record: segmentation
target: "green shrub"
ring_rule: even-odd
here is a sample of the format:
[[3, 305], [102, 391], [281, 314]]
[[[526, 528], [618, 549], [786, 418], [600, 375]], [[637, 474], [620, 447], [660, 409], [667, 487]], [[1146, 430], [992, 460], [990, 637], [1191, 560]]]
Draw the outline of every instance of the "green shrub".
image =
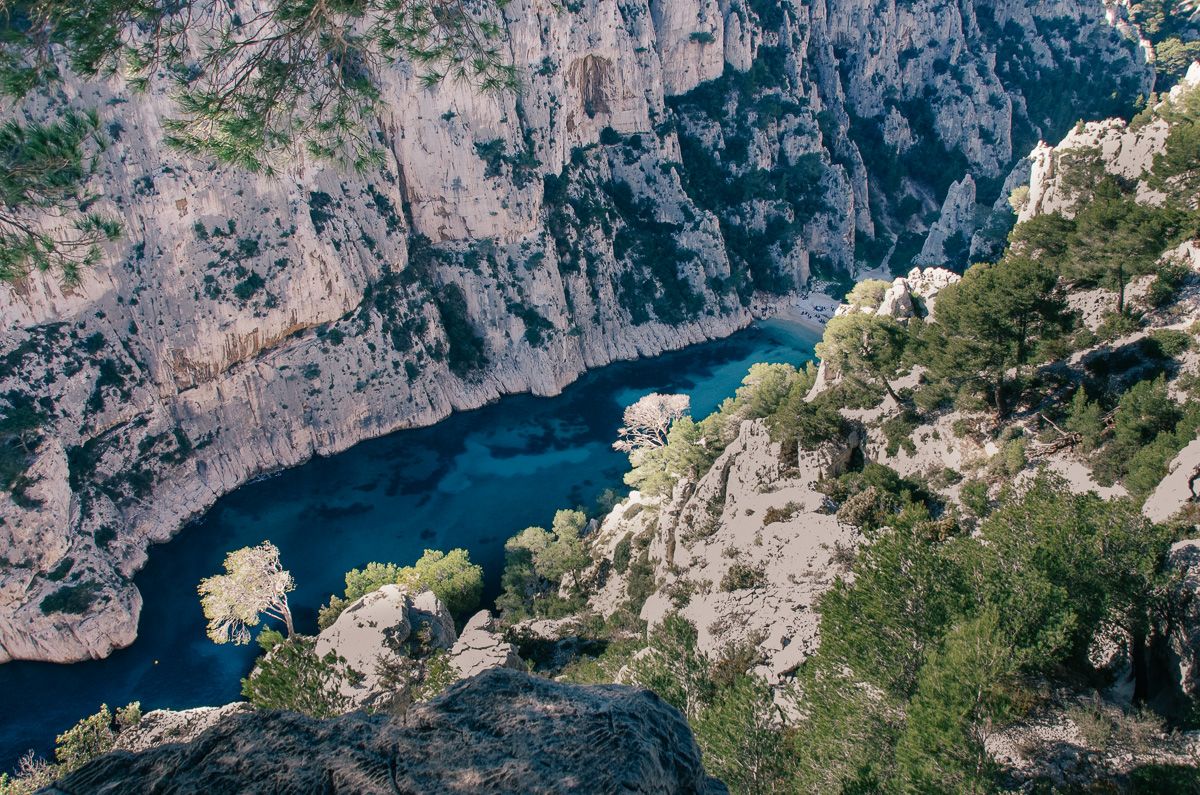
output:
[[629, 566], [631, 558], [632, 542], [632, 533], [625, 535], [617, 544], [614, 548], [612, 559], [614, 571], [618, 574], [624, 574], [627, 570]]
[[61, 613], [79, 615], [86, 613], [91, 607], [102, 588], [98, 583], [89, 581], [81, 584], [63, 586], [43, 599], [40, 604], [41, 611], [46, 615]]
[[1173, 358], [1179, 356], [1190, 349], [1192, 343], [1189, 335], [1183, 331], [1168, 329], [1160, 329], [1152, 332], [1149, 339], [1156, 348], [1160, 356]]
[[263, 279], [257, 272], [251, 272], [246, 277], [235, 285], [233, 289], [233, 293], [240, 301], [244, 302], [249, 300], [261, 290], [266, 285]]
[[1173, 432], [1182, 415], [1179, 405], [1169, 396], [1164, 376], [1153, 380], [1144, 380], [1136, 384], [1122, 395], [1113, 416], [1112, 438], [1099, 452], [1094, 464], [1094, 472], [1101, 482], [1111, 482], [1125, 477], [1135, 456], [1146, 446], [1155, 441], [1161, 432]]
[[1099, 403], [1089, 400], [1085, 389], [1079, 388], [1073, 397], [1065, 423], [1067, 430], [1080, 435], [1082, 453], [1089, 453], [1097, 448], [1101, 443], [1104, 431], [1103, 412]]
[[1190, 269], [1186, 264], [1175, 262], [1169, 262], [1160, 266], [1157, 274], [1150, 286], [1146, 298], [1148, 303], [1153, 307], [1160, 308], [1165, 306], [1173, 301], [1178, 291], [1185, 281], [1190, 273]]
[[899, 512], [902, 506], [901, 498], [872, 484], [864, 490], [846, 498], [837, 511], [837, 519], [846, 524], [859, 528], [865, 532], [870, 532], [887, 525], [895, 514]]
[[1006, 441], [999, 455], [999, 463], [1001, 471], [1006, 475], [1010, 477], [1017, 475], [1026, 467], [1028, 462], [1026, 457], [1027, 445], [1026, 439], [1022, 436]]
[[920, 417], [913, 411], [903, 411], [898, 415], [883, 422], [881, 428], [887, 441], [886, 452], [889, 457], [896, 457], [901, 447], [910, 455], [916, 455], [916, 446], [912, 437], [913, 433], [920, 424]]
[[551, 532], [539, 527], [528, 527], [505, 543], [505, 566], [501, 579], [502, 592], [495, 602], [507, 621], [514, 622], [532, 613], [549, 617], [568, 611], [574, 600], [563, 600], [557, 595], [563, 580], [569, 575], [577, 595], [581, 598], [579, 576], [585, 566], [591, 562], [582, 539], [582, 533], [588, 519], [581, 511], [561, 510], [555, 514]]
[[892, 286], [888, 281], [877, 279], [867, 279], [858, 282], [845, 298], [843, 302], [855, 307], [874, 309], [878, 307], [888, 289]]
[[264, 709], [281, 709], [300, 713], [318, 718], [327, 718], [342, 714], [349, 709], [349, 700], [340, 693], [340, 686], [349, 673], [342, 662], [332, 650], [322, 658], [315, 653], [315, 639], [301, 636], [284, 639], [280, 633], [272, 630], [264, 630], [259, 633], [258, 640], [265, 653], [251, 673], [242, 680], [242, 695], [254, 706]]
[[761, 569], [739, 562], [734, 562], [725, 573], [720, 584], [720, 590], [728, 592], [755, 589], [765, 585], [765, 572]]
[[436, 550], [426, 550], [413, 566], [400, 566], [396, 564], [371, 562], [362, 569], [353, 569], [345, 575], [346, 588], [343, 597], [331, 596], [329, 604], [318, 611], [318, 626], [323, 629], [333, 624], [341, 613], [350, 603], [388, 584], [399, 585], [414, 593], [427, 589], [432, 591], [455, 617], [462, 617], [477, 608], [482, 591], [482, 568], [470, 562], [469, 553], [463, 549], [454, 549], [447, 553]]
[[461, 378], [467, 378], [483, 368], [488, 362], [486, 351], [486, 344], [483, 338], [475, 329], [468, 314], [466, 300], [461, 288], [456, 284], [448, 284], [442, 288], [436, 296], [434, 302], [438, 310], [447, 339], [449, 348], [447, 357], [451, 371]]
[[1108, 342], [1135, 332], [1141, 328], [1140, 319], [1128, 313], [1122, 312], [1111, 312], [1104, 315], [1095, 333], [1099, 340]]
[[960, 499], [965, 507], [978, 518], [986, 517], [990, 510], [989, 485], [985, 480], [971, 480], [964, 483], [960, 491]]
[[727, 684], [714, 682], [717, 687], [710, 703], [703, 708], [691, 724], [702, 753], [706, 772], [717, 777], [734, 792], [747, 793], [788, 792], [793, 766], [787, 736], [779, 730], [772, 689], [757, 677], [741, 673]]
[[768, 507], [764, 514], [763, 525], [766, 526], [775, 523], [785, 522], [790, 520], [801, 510], [802, 506], [794, 502], [790, 502], [781, 507], [775, 506]]
[[139, 702], [132, 702], [125, 707], [118, 709], [114, 715], [107, 705], [102, 705], [98, 712], [81, 720], [70, 729], [57, 736], [55, 750], [59, 774], [71, 772], [112, 749], [118, 735], [126, 729], [140, 722], [142, 714]]

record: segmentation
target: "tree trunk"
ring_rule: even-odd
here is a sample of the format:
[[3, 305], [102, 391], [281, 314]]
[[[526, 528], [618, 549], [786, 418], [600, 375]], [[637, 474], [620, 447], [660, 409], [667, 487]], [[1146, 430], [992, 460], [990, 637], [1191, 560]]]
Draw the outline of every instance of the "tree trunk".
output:
[[1005, 415], [1003, 392], [1004, 385], [1003, 378], [997, 380], [994, 389], [994, 399], [996, 410], [997, 420], [1003, 419]]
[[1145, 631], [1140, 628], [1136, 628], [1131, 631], [1131, 652], [1134, 680], [1133, 703], [1138, 704], [1144, 704], [1149, 696], [1149, 677], [1147, 655], [1147, 640]]
[[887, 378], [881, 378], [882, 383], [887, 393], [898, 405], [902, 403], [901, 399], [894, 390]]
[[1117, 270], [1118, 290], [1118, 301], [1117, 310], [1119, 314], [1124, 313], [1125, 303], [1125, 276], [1122, 262], [1118, 262]]
[[285, 596], [280, 605], [282, 615], [284, 620], [288, 638], [291, 638], [295, 633], [292, 615], [291, 613]]

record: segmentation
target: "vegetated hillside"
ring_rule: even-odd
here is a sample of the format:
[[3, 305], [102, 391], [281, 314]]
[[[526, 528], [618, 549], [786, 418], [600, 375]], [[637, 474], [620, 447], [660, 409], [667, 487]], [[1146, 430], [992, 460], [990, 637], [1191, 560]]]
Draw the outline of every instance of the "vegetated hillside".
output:
[[826, 328], [818, 366], [756, 365], [737, 394], [708, 418], [675, 420], [666, 445], [634, 451], [627, 482], [636, 488], [587, 537], [590, 560], [563, 577], [521, 535], [512, 540], [502, 613], [522, 654], [548, 675], [575, 681], [627, 681], [652, 687], [689, 716], [710, 769], [736, 792], [920, 791], [973, 792], [1027, 788], [1190, 792], [1200, 784], [1197, 658], [1197, 477], [1200, 473], [1200, 220], [1196, 188], [1200, 167], [1200, 89], [1183, 87], [1134, 122], [1083, 123], [1054, 148], [1038, 149], [1031, 185], [1013, 191], [1022, 216], [1001, 259], [971, 266], [963, 277], [930, 269], [893, 282], [861, 282]]
[[[456, 679], [495, 667], [524, 667], [567, 683], [629, 683], [651, 689], [688, 719], [708, 771], [737, 792], [1194, 791], [1200, 781], [1200, 526], [1200, 243], [1199, 173], [1200, 75], [1134, 122], [1083, 123], [1056, 147], [1038, 150], [1032, 181], [1010, 197], [1024, 217], [997, 262], [975, 264], [962, 276], [932, 267], [895, 280], [860, 282], [826, 328], [817, 365], [755, 364], [735, 396], [700, 421], [679, 414], [683, 401], [654, 395], [628, 415], [621, 448], [631, 450], [630, 495], [590, 519], [583, 510], [559, 510], [549, 528], [531, 527], [509, 540], [498, 619], [482, 610], [456, 631], [447, 604], [465, 617], [479, 597], [479, 572], [460, 551], [428, 553], [412, 566], [378, 563], [346, 573], [346, 593], [321, 610], [318, 638], [261, 633], [265, 654], [242, 686], [250, 705], [182, 713], [103, 710], [60, 736], [57, 768], [30, 763], [15, 793], [67, 773], [66, 782], [90, 782], [110, 772], [138, 780], [227, 739], [237, 740], [274, 721], [339, 742], [347, 717], [322, 725], [246, 711], [284, 709], [324, 718], [359, 707], [382, 715], [435, 713], [473, 688], [459, 685], [444, 700], [416, 707]], [[276, 774], [254, 766], [240, 780], [254, 786]], [[535, 708], [527, 726], [538, 731], [548, 711]], [[157, 747], [180, 736], [191, 745]]]
[[[380, 70], [378, 130], [368, 130], [386, 156], [360, 173], [339, 170], [307, 156], [279, 164], [276, 178], [198, 159], [167, 145], [164, 133], [191, 69], [152, 74], [144, 94], [119, 79], [85, 80], [65, 69], [62, 81], [12, 106], [11, 142], [55, 140], [62, 148], [10, 146], [22, 168], [28, 155], [49, 155], [57, 197], [121, 223], [121, 238], [90, 268], [35, 258], [47, 271], [23, 272], [21, 258], [3, 264], [0, 392], [6, 438], [0, 502], [0, 658], [71, 660], [104, 655], [133, 639], [141, 598], [130, 582], [152, 542], [164, 540], [218, 497], [259, 474], [523, 389], [552, 395], [584, 369], [729, 333], [809, 288], [811, 275], [846, 281], [859, 263], [964, 262], [967, 250], [986, 250], [1010, 223], [1005, 184], [1019, 156], [1040, 137], [1058, 137], [1076, 118], [1123, 112], [1150, 89], [1152, 74], [1133, 41], [1107, 24], [1099, 2], [832, 4], [584, 1], [565, 5], [532, 1], [506, 5], [499, 23], [523, 90], [485, 93], [453, 79], [431, 86], [403, 62]], [[18, 190], [5, 199], [19, 208], [40, 205]], [[90, 176], [81, 197], [57, 184]]]

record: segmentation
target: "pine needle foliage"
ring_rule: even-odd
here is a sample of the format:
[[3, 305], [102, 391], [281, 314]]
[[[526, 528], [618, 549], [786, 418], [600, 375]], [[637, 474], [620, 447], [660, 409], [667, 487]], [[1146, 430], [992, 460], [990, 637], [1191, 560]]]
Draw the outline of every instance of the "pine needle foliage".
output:
[[47, 124], [10, 121], [0, 126], [0, 281], [17, 281], [33, 270], [59, 272], [64, 283], [71, 286], [79, 281], [81, 269], [100, 260], [103, 243], [118, 238], [121, 228], [116, 220], [88, 209], [95, 198], [84, 190], [86, 180], [96, 169], [96, 157], [102, 145], [97, 133], [98, 117], [95, 112], [81, 113], [72, 111]]
[[433, 86], [445, 79], [466, 80], [486, 91], [515, 90], [518, 74], [507, 55], [502, 13], [507, 0], [271, 0], [245, 8], [228, 3], [98, 0], [81, 4], [55, 0], [0, 0], [0, 15], [7, 24], [0, 40], [0, 90], [17, 97], [61, 77], [55, 47], [62, 47], [68, 68], [86, 77], [122, 76], [137, 89], [145, 89], [153, 78], [164, 77], [170, 82], [178, 114], [166, 122], [169, 142], [187, 152], [260, 172], [275, 172], [283, 160], [301, 153], [361, 170], [377, 167], [384, 155], [373, 129], [382, 104], [378, 81], [381, 68], [403, 61], [416, 70], [423, 84]]
[[[445, 80], [464, 80], [489, 93], [516, 89], [519, 76], [508, 55], [503, 23], [504, 0], [273, 0], [252, 4], [166, 0], [0, 0], [0, 94], [14, 100], [54, 86], [67, 69], [86, 78], [122, 77], [137, 91], [166, 80], [176, 112], [164, 121], [167, 142], [183, 152], [259, 173], [274, 174], [286, 163], [305, 156], [362, 172], [379, 167], [385, 154], [378, 131], [382, 101], [378, 78], [382, 69], [403, 62], [429, 88]], [[101, 245], [120, 236], [118, 222], [88, 209], [93, 200], [82, 187], [95, 172], [100, 140], [96, 113], [68, 111], [46, 124], [9, 122], [0, 129], [0, 281], [17, 282], [34, 270], [57, 272], [68, 287], [79, 281], [81, 271], [101, 259]]]

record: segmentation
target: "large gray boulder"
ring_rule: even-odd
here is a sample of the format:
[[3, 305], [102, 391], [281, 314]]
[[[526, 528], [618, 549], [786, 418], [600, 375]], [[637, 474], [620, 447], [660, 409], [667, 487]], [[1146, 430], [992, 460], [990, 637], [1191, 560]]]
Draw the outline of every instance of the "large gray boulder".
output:
[[429, 590], [414, 594], [397, 585], [386, 585], [354, 601], [345, 608], [334, 623], [319, 634], [315, 646], [316, 655], [323, 658], [331, 652], [345, 660], [345, 666], [354, 674], [341, 681], [340, 690], [352, 706], [375, 710], [392, 706], [402, 708], [409, 700], [407, 694], [396, 691], [397, 683], [408, 680], [418, 661], [433, 651], [449, 649], [457, 641], [453, 620], [444, 604]]
[[115, 795], [119, 793], [351, 793], [366, 795], [404, 793], [725, 793], [725, 786], [705, 774], [697, 745], [683, 716], [651, 692], [619, 685], [591, 686], [569, 685], [506, 669], [494, 669], [452, 686], [443, 696], [412, 708], [404, 718], [351, 714], [325, 721], [281, 711], [250, 712], [225, 718], [191, 742], [168, 744], [139, 753], [117, 750], [95, 760], [43, 791], [60, 795]]
[[468, 678], [491, 668], [501, 667], [521, 670], [523, 665], [515, 646], [496, 631], [495, 621], [489, 610], [481, 610], [468, 621], [454, 646], [450, 651], [450, 661], [461, 678]]
[[142, 751], [165, 744], [189, 742], [228, 716], [250, 712], [252, 708], [245, 702], [234, 702], [220, 707], [201, 707], [184, 710], [154, 710], [144, 714], [137, 723], [122, 730], [117, 737], [115, 748], [133, 752]]

